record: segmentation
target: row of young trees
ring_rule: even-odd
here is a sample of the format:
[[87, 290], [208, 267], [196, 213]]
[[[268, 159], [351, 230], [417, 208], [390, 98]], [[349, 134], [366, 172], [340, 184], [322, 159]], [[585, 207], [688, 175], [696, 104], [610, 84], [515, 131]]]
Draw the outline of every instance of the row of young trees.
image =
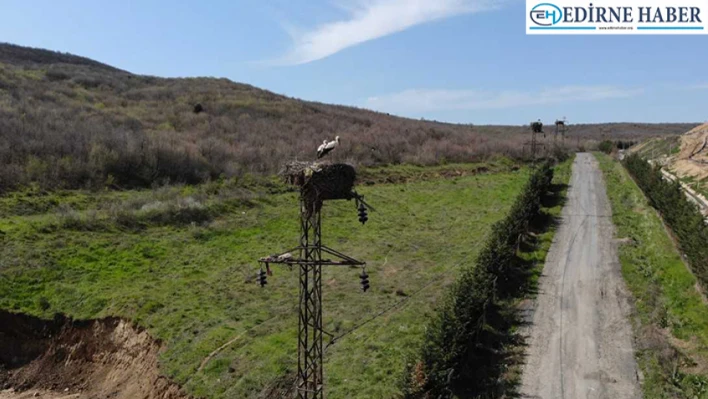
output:
[[658, 210], [677, 238], [680, 248], [686, 257], [694, 274], [704, 289], [708, 288], [708, 227], [703, 216], [696, 205], [689, 201], [685, 196], [678, 182], [667, 181], [663, 179], [660, 167], [653, 166], [636, 154], [632, 154], [625, 159], [624, 164], [639, 186], [648, 198], [652, 206]]
[[598, 149], [603, 152], [609, 154], [613, 152], [615, 148], [619, 150], [624, 150], [628, 149], [637, 143], [636, 141], [626, 140], [620, 140], [614, 141], [608, 140], [604, 140], [598, 144]]
[[553, 176], [553, 170], [549, 162], [535, 170], [507, 216], [493, 226], [492, 232], [474, 264], [464, 265], [460, 276], [451, 288], [428, 328], [415, 370], [410, 370], [411, 381], [407, 384], [407, 398], [428, 397], [445, 398], [454, 396], [475, 396], [484, 390], [498, 363], [495, 359], [498, 355], [500, 339], [496, 330], [499, 326], [500, 310], [499, 302], [513, 292], [518, 291], [524, 282], [517, 255], [522, 238], [529, 228], [530, 222], [539, 214], [542, 197], [549, 191]]

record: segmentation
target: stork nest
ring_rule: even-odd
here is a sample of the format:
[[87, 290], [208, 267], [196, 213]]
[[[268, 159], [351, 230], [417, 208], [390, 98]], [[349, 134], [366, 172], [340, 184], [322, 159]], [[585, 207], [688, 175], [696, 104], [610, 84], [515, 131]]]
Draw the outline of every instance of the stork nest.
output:
[[353, 166], [346, 164], [338, 164], [294, 161], [285, 165], [280, 175], [284, 176], [286, 182], [300, 188], [303, 203], [309, 215], [321, 209], [323, 201], [330, 200], [351, 199], [355, 197], [353, 190], [354, 183], [356, 179], [356, 172]]
[[543, 131], [543, 123], [539, 122], [534, 122], [531, 124], [532, 130], [535, 133], [542, 133]]

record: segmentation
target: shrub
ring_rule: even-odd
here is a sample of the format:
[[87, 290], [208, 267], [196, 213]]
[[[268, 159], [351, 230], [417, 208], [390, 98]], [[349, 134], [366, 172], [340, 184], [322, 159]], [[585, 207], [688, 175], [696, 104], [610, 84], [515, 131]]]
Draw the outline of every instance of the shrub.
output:
[[606, 140], [603, 141], [598, 144], [598, 149], [603, 152], [608, 154], [612, 153], [613, 150], [615, 146], [612, 141]]
[[[250, 173], [273, 174], [287, 161], [313, 159], [318, 144], [339, 134], [343, 139], [341, 147], [330, 155], [330, 159], [368, 166], [403, 163], [423, 165], [463, 162], [479, 162], [500, 154], [513, 158], [522, 158], [524, 143], [528, 140], [529, 126], [472, 126], [413, 120], [361, 109], [302, 101], [222, 79], [165, 79], [130, 74], [84, 58], [41, 50], [0, 44], [0, 189], [0, 193], [38, 181], [43, 188], [104, 188], [109, 174], [114, 188], [150, 187], [165, 181], [187, 183], [204, 182], [222, 175], [229, 177]], [[614, 124], [603, 126], [604, 131], [618, 139], [687, 131], [692, 125], [651, 125]], [[599, 134], [601, 127], [589, 125], [573, 125], [574, 144], [577, 148]], [[203, 112], [194, 114], [194, 104], [202, 104]], [[27, 76], [44, 76], [40, 79], [31, 79]]]
[[678, 182], [664, 180], [659, 166], [653, 166], [636, 154], [627, 157], [624, 161], [625, 166], [649, 200], [651, 205], [659, 211], [666, 223], [671, 229], [677, 239], [680, 249], [684, 252], [694, 274], [704, 289], [708, 289], [708, 227], [703, 216], [696, 205], [687, 199]]
[[59, 209], [57, 216], [58, 227], [69, 230], [84, 231], [104, 231], [108, 229], [108, 227], [105, 220], [100, 219], [95, 211], [91, 211], [83, 213], [78, 212], [71, 209], [63, 207]]
[[539, 213], [542, 197], [550, 187], [553, 176], [553, 170], [549, 163], [544, 163], [532, 175], [506, 217], [494, 225], [486, 243], [473, 265], [464, 265], [460, 276], [451, 288], [426, 331], [424, 343], [420, 353], [420, 361], [411, 374], [413, 378], [408, 387], [407, 397], [424, 397], [447, 398], [453, 395], [474, 396], [479, 394], [488, 380], [493, 363], [495, 335], [488, 322], [494, 315], [498, 299], [519, 288], [519, 280], [514, 278], [512, 269], [522, 236], [528, 229], [529, 223]]

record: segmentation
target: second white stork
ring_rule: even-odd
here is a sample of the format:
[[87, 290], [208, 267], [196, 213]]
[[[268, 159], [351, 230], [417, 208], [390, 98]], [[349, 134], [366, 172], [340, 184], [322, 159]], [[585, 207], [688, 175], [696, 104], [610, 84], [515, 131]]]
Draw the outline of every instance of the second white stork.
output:
[[340, 142], [340, 137], [336, 136], [334, 141], [327, 142], [326, 139], [323, 143], [323, 144], [318, 147], [317, 152], [317, 158], [319, 159], [326, 155], [328, 153], [335, 149]]

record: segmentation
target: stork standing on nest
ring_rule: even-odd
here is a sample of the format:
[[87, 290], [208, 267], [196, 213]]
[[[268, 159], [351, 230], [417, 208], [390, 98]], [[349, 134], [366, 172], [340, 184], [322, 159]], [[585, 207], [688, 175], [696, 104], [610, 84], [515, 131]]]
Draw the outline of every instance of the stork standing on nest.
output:
[[328, 153], [335, 149], [339, 144], [340, 142], [340, 137], [336, 136], [334, 141], [327, 142], [326, 140], [324, 141], [322, 145], [319, 146], [317, 150], [317, 158], [320, 159]]

